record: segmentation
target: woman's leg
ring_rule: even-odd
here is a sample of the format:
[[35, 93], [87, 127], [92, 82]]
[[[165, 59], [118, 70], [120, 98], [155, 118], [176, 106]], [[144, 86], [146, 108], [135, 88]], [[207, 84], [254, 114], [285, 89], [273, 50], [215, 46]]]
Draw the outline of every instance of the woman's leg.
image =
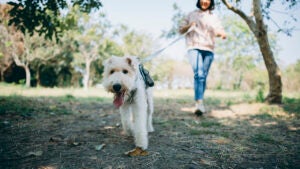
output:
[[206, 111], [203, 102], [204, 95], [206, 87], [206, 81], [209, 70], [214, 57], [213, 53], [208, 51], [204, 51], [196, 49], [194, 49], [188, 51], [189, 62], [191, 63], [193, 69], [194, 75], [194, 88], [196, 105], [196, 109], [195, 114], [200, 115]]
[[193, 70], [194, 74], [194, 97], [195, 101], [200, 100], [203, 95], [201, 94], [203, 90], [203, 79], [201, 79], [202, 69], [202, 60], [203, 62], [202, 56], [199, 50], [195, 49], [192, 49], [188, 51], [188, 58]]
[[203, 96], [205, 92], [206, 88], [207, 77], [210, 69], [211, 63], [213, 62], [214, 58], [214, 54], [212, 52], [208, 51], [201, 51], [203, 60], [202, 64], [203, 66], [202, 65], [203, 79], [204, 79], [203, 83], [203, 87], [202, 92], [203, 90], [202, 100], [203, 98]]

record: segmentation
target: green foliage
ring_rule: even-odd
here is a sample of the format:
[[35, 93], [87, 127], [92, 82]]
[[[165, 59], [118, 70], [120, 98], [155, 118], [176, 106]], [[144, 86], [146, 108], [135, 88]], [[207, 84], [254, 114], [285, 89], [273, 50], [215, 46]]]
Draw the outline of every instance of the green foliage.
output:
[[23, 84], [23, 86], [26, 82], [26, 80], [25, 79], [21, 79], [20, 81], [19, 79], [19, 84]]
[[300, 98], [292, 98], [284, 97], [283, 100], [284, 105], [283, 106], [284, 110], [291, 114], [293, 114], [294, 113], [297, 117], [298, 119], [300, 116]]
[[[296, 12], [299, 6], [299, 1], [295, 0], [280, 0], [276, 1], [272, 0], [261, 1], [262, 14], [265, 19], [270, 20], [273, 22], [278, 29], [277, 31], [280, 32], [284, 33], [289, 36], [291, 36], [292, 32], [296, 30], [296, 26], [292, 24], [297, 22], [297, 17], [298, 13]], [[274, 13], [278, 13], [279, 10], [285, 11], [284, 14], [287, 17], [283, 17], [283, 22], [281, 23], [277, 20], [273, 18], [272, 17]], [[244, 1], [238, 0], [229, 0], [228, 2], [234, 4], [238, 9]], [[274, 7], [276, 3], [280, 3], [281, 4], [277, 5], [282, 7], [282, 9], [278, 10], [279, 9], [274, 10]], [[222, 0], [223, 4], [225, 2]]]
[[143, 33], [139, 33], [133, 30], [131, 31], [126, 31], [123, 36], [122, 39], [123, 43], [122, 48], [122, 50], [125, 55], [129, 55], [136, 56], [143, 58], [150, 55], [152, 53], [153, 45], [153, 39], [149, 36]]
[[160, 64], [156, 66], [155, 70], [152, 72], [151, 72], [155, 77], [157, 81], [170, 82], [170, 80], [172, 80], [173, 73], [176, 66], [175, 67], [176, 63], [176, 62], [172, 60], [165, 61], [167, 60], [164, 60], [164, 59], [160, 61]]
[[[125, 55], [135, 55], [141, 57], [149, 55], [152, 51], [153, 42], [150, 36], [128, 29], [123, 26], [123, 30], [116, 28], [112, 29], [111, 23], [107, 19], [105, 14], [99, 11], [86, 11], [92, 14], [88, 15], [81, 10], [82, 7], [75, 0], [73, 5], [69, 5], [63, 16], [58, 13], [56, 17], [49, 10], [45, 15], [52, 14], [48, 19], [56, 18], [57, 22], [64, 24], [59, 25], [59, 29], [64, 30], [64, 33], [60, 35], [58, 42], [52, 41], [44, 38], [38, 35], [51, 36], [48, 31], [40, 26], [36, 30], [31, 32], [25, 29], [26, 33], [24, 37], [24, 45], [27, 52], [17, 57], [25, 63], [29, 64], [30, 70], [34, 84], [33, 86], [39, 85], [51, 87], [58, 86], [78, 86], [82, 84], [83, 74], [86, 67], [86, 61], [90, 59], [93, 61], [90, 65], [90, 83], [95, 84], [101, 82], [101, 75], [103, 72], [103, 61], [113, 55], [121, 56]], [[14, 47], [17, 47], [18, 43], [13, 41], [1, 38], [0, 41], [1, 53], [7, 57], [12, 53]], [[1, 30], [0, 37], [8, 35], [2, 29], [8, 30], [6, 25], [0, 25]], [[24, 1], [27, 5], [31, 3], [35, 5], [36, 1], [32, 2]], [[81, 3], [87, 3], [93, 1], [77, 1]], [[58, 1], [52, 1], [48, 3], [55, 3]], [[37, 15], [42, 15], [40, 10]], [[30, 12], [26, 6], [26, 12]], [[12, 35], [7, 39], [13, 39]], [[15, 5], [22, 2], [18, 1]], [[37, 19], [32, 22], [38, 22]], [[34, 24], [31, 25], [33, 30]]]
[[[65, 30], [69, 29], [68, 25], [60, 20], [59, 19], [61, 10], [66, 10], [68, 7], [68, 2], [70, 1], [62, 0], [53, 1], [49, 0], [35, 1], [29, 0], [19, 0], [16, 2], [15, 0], [7, 3], [12, 6], [12, 8], [9, 13], [12, 18], [11, 18], [8, 25], [16, 25], [16, 27], [24, 33], [29, 32], [31, 37], [36, 31], [40, 35], [44, 35], [45, 38], [52, 39], [53, 35], [58, 40], [62, 35]], [[90, 13], [93, 9], [97, 9], [102, 6], [101, 2], [97, 0], [72, 0], [72, 6], [79, 6], [79, 10], [86, 13]]]
[[300, 74], [300, 59], [298, 59], [295, 65], [295, 69], [294, 67], [295, 71], [296, 72]]
[[247, 93], [243, 95], [243, 99], [244, 101], [249, 103], [253, 101], [253, 98]]
[[[213, 88], [220, 89], [233, 89], [235, 90], [254, 89], [256, 84], [260, 81], [264, 82], [267, 78], [265, 71], [263, 68], [263, 62], [261, 54], [255, 38], [253, 34], [245, 22], [236, 16], [230, 16], [225, 17], [221, 19], [223, 23], [228, 38], [224, 41], [225, 40], [216, 39], [217, 46], [215, 51], [216, 57], [214, 64], [217, 65], [212, 67], [213, 70], [210, 72], [210, 76], [217, 77], [212, 80], [219, 79], [217, 81], [209, 83], [214, 84]], [[272, 36], [275, 38], [270, 39], [272, 46], [276, 45], [276, 36]], [[233, 49], [235, 50], [228, 50]]]
[[256, 101], [258, 102], [262, 102], [260, 103], [264, 102], [265, 98], [264, 97], [264, 91], [263, 87], [260, 87], [258, 90], [256, 97]]
[[299, 93], [300, 91], [300, 60], [296, 60], [298, 61], [294, 64], [289, 65], [286, 69], [283, 70], [283, 74], [284, 76], [282, 77], [284, 86], [284, 91], [295, 91]]
[[178, 35], [179, 26], [183, 20], [186, 14], [180, 9], [176, 3], [174, 3], [173, 6], [174, 13], [172, 17], [172, 22], [173, 24], [171, 29], [167, 31], [163, 31], [162, 35], [160, 36], [168, 38], [173, 38], [177, 35]]
[[233, 106], [233, 102], [230, 100], [229, 100], [226, 102], [226, 106], [230, 107], [232, 104]]

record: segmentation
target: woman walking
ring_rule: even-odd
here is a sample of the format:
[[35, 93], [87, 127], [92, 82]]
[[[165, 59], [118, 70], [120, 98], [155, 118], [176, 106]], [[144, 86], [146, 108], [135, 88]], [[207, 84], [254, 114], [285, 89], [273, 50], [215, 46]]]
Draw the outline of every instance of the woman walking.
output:
[[215, 37], [221, 37], [222, 39], [226, 39], [226, 34], [220, 21], [217, 16], [212, 13], [214, 9], [215, 5], [214, 0], [197, 0], [196, 7], [199, 8], [189, 13], [180, 26], [179, 32], [182, 34], [186, 33], [191, 27], [192, 30], [186, 34], [186, 44], [188, 51], [188, 58], [193, 70], [194, 74], [194, 91], [196, 106], [195, 110], [195, 114], [199, 116], [206, 112], [203, 100], [206, 87], [206, 81], [209, 70], [214, 58]]

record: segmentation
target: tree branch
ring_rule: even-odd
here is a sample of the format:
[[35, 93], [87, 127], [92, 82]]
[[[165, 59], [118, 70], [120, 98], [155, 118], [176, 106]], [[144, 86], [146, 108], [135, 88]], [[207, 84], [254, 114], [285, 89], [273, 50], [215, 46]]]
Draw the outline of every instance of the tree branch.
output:
[[255, 32], [256, 28], [256, 23], [252, 20], [250, 16], [247, 16], [244, 12], [237, 8], [236, 8], [232, 5], [226, 0], [222, 0], [223, 4], [230, 10], [237, 14], [243, 19], [244, 19], [252, 31]]
[[24, 67], [25, 67], [25, 64], [20, 61], [18, 57], [15, 53], [14, 51], [12, 54], [13, 55], [13, 59], [17, 66]]
[[[257, 28], [263, 28], [264, 26], [263, 18], [261, 10], [261, 1], [259, 0], [253, 0], [253, 3], [254, 15], [257, 27]], [[258, 29], [260, 30], [262, 29]]]

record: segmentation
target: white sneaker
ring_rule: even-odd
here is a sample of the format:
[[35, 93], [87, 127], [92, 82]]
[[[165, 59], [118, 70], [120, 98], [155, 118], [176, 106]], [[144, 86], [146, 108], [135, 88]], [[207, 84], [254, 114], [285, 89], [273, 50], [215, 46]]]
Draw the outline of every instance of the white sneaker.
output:
[[199, 103], [197, 108], [203, 113], [207, 112], [206, 111], [205, 107], [203, 102], [200, 103], [200, 105]]
[[203, 102], [199, 103], [196, 103], [196, 108], [195, 113], [197, 116], [201, 116], [202, 114], [206, 112], [205, 107], [203, 103]]

